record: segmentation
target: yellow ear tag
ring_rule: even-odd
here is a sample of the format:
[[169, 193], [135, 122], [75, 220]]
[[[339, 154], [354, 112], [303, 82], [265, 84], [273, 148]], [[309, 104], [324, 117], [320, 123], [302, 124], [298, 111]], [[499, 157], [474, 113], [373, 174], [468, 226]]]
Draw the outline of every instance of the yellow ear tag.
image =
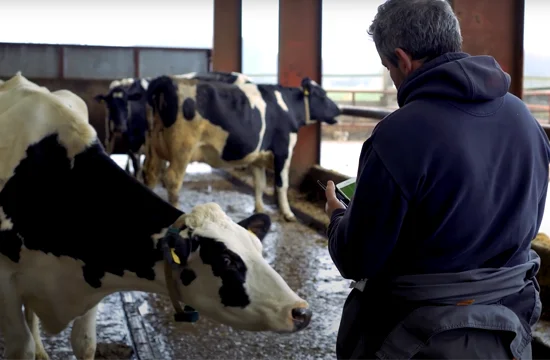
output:
[[175, 250], [176, 249], [172, 248], [170, 249], [173, 260], [176, 264], [181, 264], [180, 260], [178, 256], [175, 252]]
[[304, 94], [305, 96], [309, 96], [309, 91], [308, 90], [304, 90]]

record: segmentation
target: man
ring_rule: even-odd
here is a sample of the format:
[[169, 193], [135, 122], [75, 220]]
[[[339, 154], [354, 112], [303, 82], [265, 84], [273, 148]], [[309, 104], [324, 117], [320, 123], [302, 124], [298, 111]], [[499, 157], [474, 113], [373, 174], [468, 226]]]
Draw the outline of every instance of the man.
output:
[[391, 359], [429, 358], [500, 359], [531, 359], [531, 326], [539, 319], [541, 307], [535, 275], [540, 265], [538, 255], [530, 250], [530, 243], [537, 233], [543, 216], [548, 180], [550, 149], [546, 135], [520, 99], [509, 93], [510, 78], [491, 56], [471, 56], [461, 52], [462, 39], [458, 21], [449, 4], [442, 0], [390, 0], [381, 5], [369, 29], [383, 64], [387, 68], [398, 91], [398, 109], [379, 123], [362, 148], [354, 197], [347, 209], [336, 199], [333, 182], [328, 182], [326, 211], [331, 220], [328, 230], [330, 254], [341, 275], [357, 282], [345, 303], [337, 341], [337, 358], [342, 359], [374, 358]]

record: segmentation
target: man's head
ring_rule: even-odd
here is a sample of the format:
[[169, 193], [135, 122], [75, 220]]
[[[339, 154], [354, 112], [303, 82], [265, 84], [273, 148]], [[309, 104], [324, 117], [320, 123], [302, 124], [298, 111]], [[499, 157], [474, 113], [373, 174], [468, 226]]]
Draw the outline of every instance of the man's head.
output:
[[447, 0], [388, 0], [378, 7], [378, 11], [367, 33], [372, 36], [383, 65], [388, 69], [395, 85], [398, 89], [407, 76], [426, 62], [446, 53], [461, 51], [462, 39], [459, 22]]

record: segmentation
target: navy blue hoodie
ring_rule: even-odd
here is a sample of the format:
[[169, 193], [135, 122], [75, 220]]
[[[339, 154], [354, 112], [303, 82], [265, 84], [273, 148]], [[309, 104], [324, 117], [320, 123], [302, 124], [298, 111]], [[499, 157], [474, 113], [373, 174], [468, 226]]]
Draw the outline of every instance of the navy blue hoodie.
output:
[[343, 277], [354, 280], [391, 277], [401, 275], [456, 272], [479, 268], [511, 266], [527, 261], [531, 241], [537, 234], [543, 214], [547, 188], [550, 150], [547, 136], [520, 98], [508, 93], [510, 78], [491, 56], [473, 56], [463, 53], [449, 53], [428, 62], [411, 74], [399, 88], [398, 101], [400, 108], [381, 121], [363, 146], [358, 170], [356, 192], [348, 210], [334, 210], [328, 230], [330, 255]]

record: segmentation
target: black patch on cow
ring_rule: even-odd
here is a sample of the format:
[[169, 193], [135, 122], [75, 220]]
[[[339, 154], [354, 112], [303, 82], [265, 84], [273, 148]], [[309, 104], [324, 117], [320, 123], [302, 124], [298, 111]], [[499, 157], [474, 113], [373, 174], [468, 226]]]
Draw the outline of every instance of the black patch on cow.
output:
[[191, 284], [193, 280], [195, 280], [197, 276], [193, 270], [186, 268], [184, 268], [181, 273], [180, 276], [181, 281], [184, 286], [187, 286]]
[[146, 132], [148, 129], [148, 124], [146, 112], [146, 90], [141, 85], [140, 79], [137, 79], [134, 83], [130, 85], [127, 91], [129, 95], [137, 97], [137, 100], [128, 100], [129, 110], [127, 132], [125, 133], [128, 143], [128, 149], [133, 153], [137, 152], [145, 142]]
[[186, 98], [183, 102], [182, 106], [182, 110], [183, 116], [186, 120], [191, 120], [195, 117], [196, 109], [195, 102], [194, 100], [190, 98]]
[[200, 237], [200, 247], [199, 254], [204, 264], [210, 265], [214, 276], [221, 278], [222, 284], [219, 293], [223, 305], [231, 307], [245, 307], [250, 304], [250, 300], [244, 286], [246, 280], [247, 268], [244, 262], [239, 255], [229, 249], [222, 242], [208, 238]]
[[[82, 260], [84, 280], [93, 287], [101, 287], [101, 280], [106, 273], [122, 276], [126, 270], [136, 273], [138, 277], [154, 280], [154, 264], [163, 259], [161, 252], [155, 249], [151, 236], [172, 224], [182, 213], [125, 172], [108, 156], [97, 142], [76, 157], [72, 168], [65, 148], [58, 143], [56, 133], [29, 147], [24, 158], [16, 168], [14, 176], [9, 179], [0, 194], [0, 205], [9, 219], [13, 222], [15, 231], [21, 235], [27, 248], [59, 256], [63, 255]], [[9, 242], [0, 241], [0, 252], [17, 262], [21, 245], [12, 237]], [[0, 232], [5, 239], [9, 232]]]
[[0, 230], [0, 252], [6, 256], [14, 262], [19, 262], [20, 258], [20, 253], [21, 249], [22, 241], [19, 237], [17, 232], [17, 228], [15, 226], [9, 230]]
[[221, 156], [223, 160], [230, 161], [242, 159], [250, 153], [255, 150], [259, 142], [262, 123], [259, 110], [256, 108], [251, 108], [249, 99], [246, 95], [238, 86], [222, 83], [214, 83], [202, 82], [197, 85], [196, 94], [196, 102], [197, 110], [201, 116], [229, 133], [226, 143]]
[[[82, 270], [84, 278], [87, 283], [94, 288], [100, 288], [101, 286], [101, 280], [105, 274], [106, 273], [95, 266], [84, 265]], [[121, 274], [116, 274], [119, 275]]]
[[[204, 81], [213, 81], [227, 83], [232, 84], [237, 80], [237, 76], [229, 72], [211, 71], [213, 72], [201, 73], [196, 73], [192, 78]], [[246, 80], [245, 83], [252, 83], [248, 80]]]
[[172, 79], [167, 76], [160, 76], [151, 81], [147, 90], [147, 102], [153, 107], [154, 111], [159, 113], [164, 127], [169, 128], [176, 122], [179, 107], [178, 100], [178, 90], [176, 85]]

